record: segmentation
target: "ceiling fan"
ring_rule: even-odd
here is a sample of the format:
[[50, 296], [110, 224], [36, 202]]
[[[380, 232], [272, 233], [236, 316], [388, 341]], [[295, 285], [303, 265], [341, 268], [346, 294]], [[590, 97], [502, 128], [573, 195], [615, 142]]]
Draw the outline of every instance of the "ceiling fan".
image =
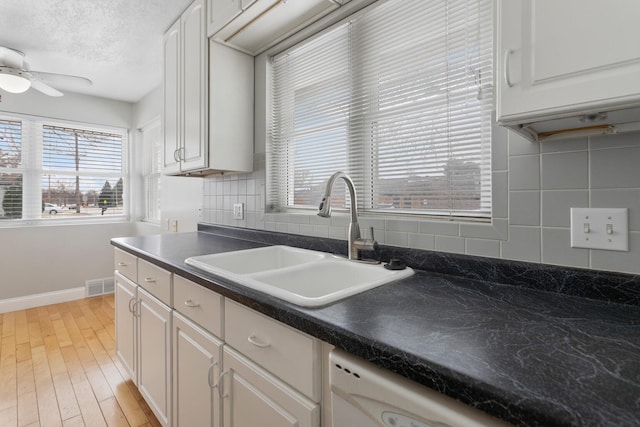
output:
[[30, 70], [29, 64], [24, 61], [24, 53], [15, 49], [0, 46], [0, 89], [13, 93], [23, 93], [31, 87], [47, 95], [56, 97], [63, 96], [63, 93], [53, 86], [61, 86], [65, 87], [74, 86], [92, 86], [92, 81], [86, 78], [69, 75], [43, 72]]

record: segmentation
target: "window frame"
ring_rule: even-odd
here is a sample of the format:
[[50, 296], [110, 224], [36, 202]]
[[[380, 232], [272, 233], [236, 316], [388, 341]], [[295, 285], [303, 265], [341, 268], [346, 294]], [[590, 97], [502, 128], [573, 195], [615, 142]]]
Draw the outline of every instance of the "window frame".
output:
[[[161, 221], [161, 216], [162, 212], [161, 205], [162, 171], [163, 166], [164, 144], [163, 146], [161, 119], [157, 117], [140, 129], [142, 135], [143, 153], [142, 176], [144, 191], [143, 221], [159, 225]], [[153, 203], [157, 205], [157, 218], [151, 214]], [[154, 140], [155, 135], [150, 132], [157, 132], [157, 140]], [[156, 165], [157, 171], [154, 167], [154, 159], [158, 160]]]
[[[0, 111], [0, 119], [21, 122], [22, 126], [22, 157], [20, 167], [15, 169], [23, 175], [22, 200], [22, 218], [0, 220], [0, 228], [4, 228], [28, 226], [46, 226], [84, 224], [102, 224], [112, 222], [125, 222], [130, 220], [130, 187], [129, 130], [121, 127], [90, 124], [77, 122], [69, 120], [59, 119]], [[121, 135], [121, 174], [123, 191], [122, 200], [122, 213], [105, 215], [90, 215], [74, 217], [61, 217], [49, 218], [41, 211], [44, 204], [42, 181], [47, 174], [43, 159], [44, 126], [108, 134]], [[78, 176], [89, 177], [87, 167], [79, 170]], [[72, 176], [69, 171], [60, 171], [61, 176]], [[99, 174], [95, 178], [105, 177], [111, 173]], [[7, 168], [0, 168], [0, 173], [6, 173]], [[118, 184], [114, 181], [113, 186]]]
[[[273, 196], [277, 191], [273, 189], [273, 180], [288, 181], [283, 175], [274, 175], [274, 166], [272, 146], [272, 129], [274, 117], [272, 102], [271, 98], [274, 91], [272, 75], [273, 57], [287, 51], [304, 42], [321, 36], [368, 9], [376, 6], [376, 1], [359, 9], [329, 20], [307, 32], [303, 35], [289, 40], [263, 54], [266, 71], [266, 107], [265, 112], [267, 123], [265, 135], [266, 149], [266, 169], [267, 197], [265, 209], [266, 213], [294, 213], [311, 212], [316, 210], [316, 206], [289, 206], [287, 202], [283, 205], [273, 202], [284, 197]], [[366, 187], [357, 186], [358, 192], [358, 206], [361, 215], [398, 218], [404, 217], [418, 219], [440, 219], [479, 222], [491, 222], [493, 214], [491, 183], [491, 151], [490, 146], [492, 128], [491, 105], [486, 116], [486, 106], [482, 124], [484, 132], [488, 132], [488, 137], [480, 150], [483, 163], [482, 175], [486, 180], [478, 184], [483, 198], [481, 213], [477, 215], [464, 212], [456, 212], [455, 208], [452, 212], [416, 211], [372, 210], [370, 201], [373, 185]], [[362, 167], [365, 181], [373, 181], [373, 173], [367, 172], [369, 167]], [[362, 152], [366, 152], [372, 147], [370, 138], [358, 149]], [[483, 87], [489, 87], [493, 92], [493, 78], [483, 81]], [[334, 208], [334, 210], [346, 212], [348, 208]], [[373, 123], [370, 119], [375, 113], [369, 116], [365, 121]], [[333, 194], [342, 191], [337, 187]], [[351, 151], [350, 144], [347, 144], [347, 149]], [[491, 17], [495, 13], [491, 9], [490, 13]], [[291, 186], [291, 180], [286, 185]], [[344, 200], [349, 200], [347, 195]], [[336, 187], [340, 185], [338, 180]], [[289, 199], [293, 198], [290, 193]]]

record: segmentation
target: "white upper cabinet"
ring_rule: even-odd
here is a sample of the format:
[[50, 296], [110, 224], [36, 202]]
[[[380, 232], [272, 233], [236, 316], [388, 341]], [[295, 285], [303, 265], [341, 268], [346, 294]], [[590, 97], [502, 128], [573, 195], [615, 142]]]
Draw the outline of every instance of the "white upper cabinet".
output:
[[164, 103], [162, 126], [163, 126], [164, 148], [164, 161], [163, 168], [165, 172], [172, 173], [180, 171], [180, 162], [178, 155], [182, 139], [180, 130], [181, 122], [180, 114], [181, 110], [180, 82], [182, 73], [181, 68], [180, 54], [181, 50], [180, 45], [180, 21], [178, 21], [164, 34], [164, 61], [163, 84], [163, 105]]
[[640, 3], [636, 0], [615, 0], [605, 3], [595, 0], [498, 0], [498, 46], [496, 66], [496, 76], [498, 94], [497, 120], [505, 125], [529, 127], [534, 134], [597, 126], [605, 127], [613, 122], [640, 121], [640, 110], [633, 110], [623, 119], [612, 119], [622, 109], [640, 106]]
[[[253, 57], [223, 45], [216, 46], [206, 36], [207, 21], [212, 17], [206, 13], [205, 0], [195, 0], [164, 36], [164, 174], [202, 176], [214, 173], [233, 172], [249, 172], [253, 170]], [[225, 0], [217, 3], [227, 6], [233, 2]]]
[[217, 32], [242, 12], [243, 5], [241, 0], [208, 0], [207, 36], [210, 36]]
[[208, 43], [206, 37], [206, 20], [204, 0], [195, 0], [175, 24], [169, 29], [164, 38], [164, 154], [164, 173], [175, 174], [206, 168], [207, 164], [207, 154], [208, 80]]
[[208, 0], [209, 14], [207, 34], [214, 37], [216, 41], [227, 44], [248, 54], [255, 55], [259, 53], [336, 9], [346, 1], [320, 0], [288, 0], [284, 1], [272, 0]]

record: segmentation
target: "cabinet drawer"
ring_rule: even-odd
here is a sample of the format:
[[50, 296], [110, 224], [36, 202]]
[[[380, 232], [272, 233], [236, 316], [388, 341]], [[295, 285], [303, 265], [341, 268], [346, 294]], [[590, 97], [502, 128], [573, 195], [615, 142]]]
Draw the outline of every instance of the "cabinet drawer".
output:
[[290, 327], [245, 307], [226, 298], [224, 319], [225, 331], [225, 339], [227, 343], [278, 377], [317, 402], [320, 398], [320, 345], [319, 341]]
[[222, 311], [223, 297], [218, 294], [179, 276], [174, 276], [174, 306], [175, 310], [197, 323], [211, 333], [223, 339], [222, 316]]
[[167, 305], [171, 306], [171, 273], [159, 267], [144, 260], [140, 259], [138, 261], [138, 284]]
[[118, 272], [132, 281], [137, 282], [137, 257], [120, 249], [115, 248], [114, 257], [115, 264], [115, 268]]

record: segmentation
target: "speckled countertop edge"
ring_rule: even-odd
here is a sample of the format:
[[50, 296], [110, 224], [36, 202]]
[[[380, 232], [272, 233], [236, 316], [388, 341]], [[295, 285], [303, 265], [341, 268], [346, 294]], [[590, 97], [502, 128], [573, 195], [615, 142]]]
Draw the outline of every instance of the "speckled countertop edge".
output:
[[[640, 425], [640, 347], [640, 308], [632, 306], [534, 290], [530, 283], [507, 286], [473, 278], [488, 274], [476, 271], [459, 276], [454, 269], [443, 272], [419, 271], [414, 277], [361, 294], [319, 309], [305, 309], [198, 271], [184, 264], [184, 259], [190, 256], [276, 244], [285, 244], [341, 253], [344, 241], [316, 240], [278, 233], [247, 233], [240, 229], [205, 226], [203, 232], [114, 239], [113, 244], [267, 315], [370, 361], [517, 425]], [[636, 277], [606, 273], [606, 283], [613, 283], [609, 275], [624, 283], [635, 283]], [[494, 267], [489, 259], [463, 261]], [[626, 290], [621, 295], [636, 295]], [[568, 275], [577, 276], [570, 268]]]

